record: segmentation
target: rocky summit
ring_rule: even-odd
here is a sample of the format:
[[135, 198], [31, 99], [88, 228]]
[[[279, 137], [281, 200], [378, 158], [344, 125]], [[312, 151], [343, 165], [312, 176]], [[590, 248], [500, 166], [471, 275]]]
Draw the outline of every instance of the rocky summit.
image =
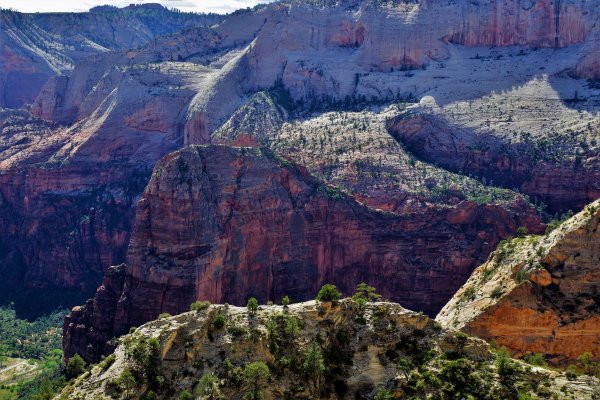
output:
[[[93, 369], [62, 395], [189, 399], [203, 387], [216, 390], [200, 398], [377, 398], [583, 398], [594, 396], [594, 376], [599, 376], [597, 218], [600, 183], [600, 2], [577, 0], [279, 0], [220, 15], [185, 12], [169, 8], [174, 2], [132, 4], [126, 7], [97, 4], [87, 12], [26, 13], [0, 9], [0, 349], [0, 399], [8, 391], [21, 398], [47, 398], [94, 363], [116, 351], [117, 369]], [[261, 303], [312, 300], [323, 285], [334, 284], [343, 296], [352, 295], [361, 281], [391, 302], [379, 306], [420, 320], [434, 342], [454, 328], [488, 341], [493, 353], [450, 355], [409, 359], [412, 368], [400, 373], [402, 358], [370, 351], [372, 345], [400, 353], [390, 341], [370, 337], [366, 348], [353, 342], [351, 363], [326, 362], [332, 369], [314, 381], [301, 367], [310, 340], [329, 358], [329, 332], [315, 322], [297, 346], [298, 353], [280, 365], [277, 350], [253, 349], [261, 353], [234, 358], [229, 343], [209, 348], [214, 357], [183, 368], [179, 356], [168, 355], [170, 371], [182, 370], [183, 376], [156, 373], [172, 347], [160, 333], [133, 335], [143, 353], [151, 346], [152, 382], [144, 371], [124, 367], [132, 358], [117, 338], [166, 314], [180, 315], [171, 321], [211, 325], [207, 318], [230, 311], [245, 320], [242, 309], [251, 297]], [[356, 298], [339, 308], [313, 304], [296, 305], [298, 312], [331, 313], [336, 323], [349, 316]], [[507, 352], [534, 366], [505, 377], [496, 363], [509, 365]], [[209, 313], [182, 314], [194, 303], [232, 304], [209, 307]], [[64, 311], [62, 362], [56, 315]], [[458, 384], [449, 368], [475, 380]], [[291, 308], [264, 308], [268, 319]], [[351, 316], [374, 329], [370, 317]], [[549, 365], [565, 374], [540, 369]]]

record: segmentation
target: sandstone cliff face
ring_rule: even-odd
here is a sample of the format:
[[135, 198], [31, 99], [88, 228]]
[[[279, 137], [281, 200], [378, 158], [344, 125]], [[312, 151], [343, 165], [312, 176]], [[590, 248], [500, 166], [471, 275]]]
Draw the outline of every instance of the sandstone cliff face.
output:
[[[491, 22], [499, 11], [490, 2], [400, 2], [393, 5], [367, 1], [326, 4], [297, 2], [279, 3], [233, 14], [215, 28], [197, 28], [155, 39], [140, 48], [94, 55], [78, 63], [71, 75], [50, 80], [31, 108], [33, 115], [69, 126], [52, 129], [48, 135], [11, 135], [10, 141], [18, 146], [4, 149], [0, 163], [6, 181], [21, 181], [20, 174], [45, 177], [43, 169], [50, 165], [70, 189], [64, 200], [69, 205], [78, 192], [76, 180], [80, 179], [83, 193], [94, 185], [110, 188], [119, 182], [99, 177], [105, 174], [129, 181], [129, 170], [147, 174], [159, 158], [185, 144], [207, 143], [212, 140], [243, 145], [264, 142], [324, 181], [337, 186], [366, 205], [398, 214], [420, 212], [431, 222], [422, 228], [422, 241], [441, 228], [443, 238], [452, 236], [465, 243], [444, 251], [436, 240], [433, 253], [445, 255], [439, 262], [426, 245], [410, 256], [424, 265], [458, 264], [464, 269], [454, 284], [468, 275], [477, 257], [485, 257], [498, 239], [512, 233], [518, 224], [539, 228], [539, 219], [523, 200], [511, 209], [516, 196], [415, 159], [386, 130], [383, 120], [406, 110], [404, 100], [433, 98], [451, 114], [453, 106], [498, 92], [497, 104], [509, 102], [508, 89], [525, 87], [547, 73], [548, 90], [556, 90], [561, 107], [548, 109], [526, 99], [535, 113], [531, 125], [540, 126], [541, 135], [554, 132], [555, 125], [547, 126], [544, 115], [569, 116], [565, 129], [596, 125], [594, 90], [582, 88], [585, 83], [560, 73], [573, 67], [590, 45], [586, 33], [598, 14], [596, 2], [561, 2], [560, 14], [568, 18], [560, 20], [559, 49], [554, 49], [546, 30], [537, 35], [515, 28], [513, 38], [493, 38], [499, 26], [513, 26], [505, 18], [500, 25]], [[547, 1], [497, 3], [519, 15], [519, 25], [552, 26]], [[6, 208], [9, 244], [27, 235], [28, 224], [20, 224], [23, 206], [34, 197], [18, 197], [29, 190], [10, 186], [12, 205]], [[286, 90], [299, 111], [286, 116], [277, 105], [249, 101], [258, 89], [273, 89], [274, 85]], [[345, 114], [323, 113], [341, 105], [333, 100], [357, 104], [398, 102], [396, 111]], [[122, 230], [115, 240], [108, 240], [92, 269], [99, 272], [103, 262], [120, 263], [126, 241]], [[520, 44], [524, 47], [470, 48], [481, 43], [468, 41], [456, 46], [464, 30], [475, 28], [471, 21], [477, 13], [484, 22], [475, 31], [499, 45]], [[566, 205], [566, 190], [545, 189], [546, 184], [581, 176], [560, 168], [539, 179], [540, 196], [546, 192]], [[255, 113], [269, 112], [269, 127], [260, 132], [239, 108], [257, 105]], [[87, 211], [63, 218], [61, 209], [40, 201], [46, 215], [60, 221], [77, 221], [95, 213]], [[57, 244], [71, 243], [70, 234], [77, 225], [70, 224], [55, 236]], [[130, 222], [134, 211], [129, 208], [141, 190], [128, 196], [121, 215]], [[586, 193], [576, 198], [596, 196], [594, 187], [576, 180]], [[585, 99], [564, 103], [575, 87]], [[44, 183], [34, 182], [31, 191], [42, 197]], [[32, 258], [31, 270], [51, 272], [51, 265], [39, 267]], [[61, 279], [48, 274], [48, 281], [77, 282], [73, 278]], [[478, 109], [474, 120], [488, 119], [488, 115]], [[58, 25], [55, 32], [69, 36], [71, 31]], [[102, 208], [103, 200], [93, 200], [89, 208]], [[114, 196], [103, 189], [93, 199]], [[458, 248], [469, 247], [464, 263]], [[103, 237], [102, 226], [95, 230], [94, 237]], [[111, 245], [122, 255], [112, 256]], [[505, 216], [520, 212], [519, 219]], [[49, 16], [44, 26], [54, 25]], [[55, 251], [66, 253], [66, 245]], [[531, 50], [539, 46], [553, 49]], [[63, 253], [57, 259], [69, 258]]]
[[585, 352], [591, 351], [596, 359], [600, 358], [600, 319], [598, 314], [600, 270], [599, 253], [600, 239], [598, 228], [600, 217], [600, 203], [596, 201], [545, 237], [527, 237], [506, 243], [493, 253], [488, 261], [477, 269], [469, 280], [437, 316], [436, 320], [445, 326], [459, 328], [469, 333], [488, 339], [495, 339], [500, 344], [506, 346], [518, 356], [528, 352], [542, 352], [551, 362], [560, 363], [572, 361]]
[[158, 37], [201, 26], [210, 26], [222, 21], [223, 16], [215, 14], [182, 13], [170, 10], [159, 4], [132, 4], [123, 8], [111, 7], [96, 7], [84, 13], [37, 13], [29, 15], [33, 22], [42, 29], [65, 40], [82, 40], [81, 37], [99, 47], [112, 50], [122, 50], [138, 48]]
[[407, 307], [435, 313], [497, 242], [527, 221], [527, 213], [511, 212], [502, 207], [465, 201], [452, 208], [429, 207], [410, 214], [400, 215], [370, 209], [281, 161], [267, 150], [218, 146], [199, 147], [193, 146], [171, 154], [159, 163], [146, 190], [138, 203], [135, 226], [128, 252], [126, 268], [107, 275], [94, 300], [67, 318], [65, 325], [65, 352], [69, 356], [77, 352], [89, 359], [97, 359], [106, 350], [105, 343], [111, 338], [154, 318], [161, 312], [177, 313], [186, 310], [197, 299], [243, 304], [250, 295], [262, 301], [281, 299], [285, 295], [301, 300], [312, 298], [323, 283], [334, 282], [346, 293], [350, 293], [358, 282], [365, 281], [377, 287], [385, 297], [401, 302]]
[[118, 170], [94, 170], [88, 163], [57, 169], [40, 168], [0, 173], [0, 220], [3, 230], [0, 240], [0, 258], [3, 274], [9, 278], [3, 283], [3, 287], [14, 285], [45, 288], [50, 287], [76, 288], [83, 292], [91, 292], [100, 280], [106, 267], [124, 261], [134, 215], [133, 205], [137, 195], [147, 180], [147, 172], [139, 171], [126, 174]]
[[[472, 396], [479, 399], [516, 399], [525, 395], [556, 397], [572, 396], [578, 399], [592, 399], [600, 386], [596, 378], [581, 377], [571, 382], [558, 372], [527, 366], [517, 361], [507, 361], [512, 371], [509, 379], [499, 376], [492, 353], [485, 342], [441, 328], [427, 317], [407, 310], [397, 304], [385, 302], [367, 303], [362, 309], [349, 299], [343, 299], [338, 304], [309, 302], [287, 306], [261, 306], [255, 316], [242, 307], [212, 305], [205, 309], [147, 323], [133, 333], [122, 338], [111, 363], [103, 362], [65, 388], [57, 399], [80, 399], [141, 398], [150, 391], [162, 399], [177, 399], [183, 391], [206, 397], [206, 389], [197, 383], [203, 375], [212, 374], [216, 377], [214, 386], [210, 386], [213, 398], [242, 399], [257, 385], [262, 399], [301, 398], [341, 399], [372, 398], [382, 390], [394, 398], [459, 397]], [[302, 369], [310, 346], [316, 346], [325, 368], [323, 375], [306, 374]], [[270, 378], [256, 381], [241, 379], [247, 364], [258, 361], [267, 364]], [[133, 389], [118, 385], [118, 378], [126, 370], [138, 377]], [[155, 375], [162, 377], [160, 386], [156, 385]], [[295, 331], [289, 329], [290, 321], [298, 326]], [[143, 363], [143, 354], [148, 354], [148, 363]], [[216, 324], [219, 317], [223, 325]]]
[[[584, 42], [595, 25], [598, 17], [588, 13], [586, 7], [595, 7], [591, 3], [585, 4], [575, 1], [525, 0], [504, 0], [500, 1], [461, 2], [459, 6], [462, 12], [462, 19], [458, 28], [444, 39], [451, 42], [471, 46], [500, 46], [523, 45], [534, 47], [565, 47], [575, 43]], [[435, 4], [435, 0], [430, 3]]]
[[[210, 40], [198, 32], [205, 40], [203, 49], [189, 52], [185, 45], [193, 35], [187, 32], [156, 43], [155, 50], [162, 46], [161, 56], [152, 61], [187, 61], [192, 58], [215, 70], [211, 82], [201, 89], [188, 108], [185, 118], [190, 144], [200, 144], [230, 116], [241, 103], [239, 99], [257, 91], [270, 88], [277, 82], [283, 83], [294, 98], [307, 102], [328, 99], [343, 100], [347, 98], [388, 99], [431, 90], [433, 85], [429, 83], [423, 89], [405, 77], [406, 70], [419, 70], [441, 64], [452, 58], [456, 43], [469, 47], [482, 46], [524, 46], [528, 48], [580, 48], [573, 45], [584, 44], [586, 56], [568, 51], [558, 58], [571, 70], [581, 69], [581, 77], [594, 75], [595, 63], [579, 60], [594, 53], [593, 28], [600, 14], [597, 3], [590, 2], [564, 1], [554, 4], [547, 0], [532, 1], [464, 2], [424, 1], [419, 2], [382, 3], [371, 1], [314, 2], [294, 1], [272, 4], [253, 11], [233, 14], [209, 31], [215, 36]], [[99, 58], [73, 74], [64, 93], [59, 82], [51, 82], [36, 101], [34, 114], [57, 121], [70, 122], [89, 114], [110, 92], [96, 92], [92, 108], [78, 109], [80, 102], [114, 66], [151, 62], [142, 50], [106, 55], [106, 63]], [[210, 49], [206, 57], [197, 57], [200, 52]], [[228, 53], [220, 60], [215, 55]], [[57, 109], [56, 103], [67, 102]], [[349, 62], [340, 64], [340, 58]]]
[[2, 10], [0, 14], [0, 71], [0, 107], [8, 107], [17, 108], [24, 104], [32, 101], [48, 78], [69, 68], [69, 61], [60, 51], [61, 47], [51, 35], [34, 25], [29, 18], [21, 14]]
[[[0, 270], [12, 279], [5, 280], [6, 294], [18, 294], [24, 291], [23, 287], [61, 288], [79, 292], [78, 299], [84, 293], [92, 293], [100, 282], [104, 271], [108, 266], [124, 262], [135, 213], [135, 204], [149, 177], [154, 163], [165, 154], [181, 146], [182, 140], [176, 113], [172, 112], [173, 108], [181, 108], [191, 96], [191, 92], [177, 89], [177, 82], [183, 75], [190, 76], [194, 70], [171, 68], [171, 74], [159, 69], [148, 73], [140, 72], [125, 84], [122, 92], [115, 92], [85, 119], [69, 127], [46, 126], [35, 118], [14, 123], [7, 119], [3, 123], [0, 168], [1, 193], [0, 212], [3, 228], [0, 234]], [[163, 87], [155, 86], [153, 90], [166, 95], [149, 102], [134, 96], [156, 74], [171, 77]], [[119, 101], [128, 102], [129, 108], [113, 112]], [[163, 101], [169, 91], [173, 94], [170, 102]]]
[[581, 78], [596, 80], [596, 81], [600, 80], [600, 54], [597, 50], [597, 44], [600, 40], [600, 25], [596, 24], [595, 28], [590, 35], [591, 37], [587, 42], [584, 55], [579, 60], [574, 71], [573, 70], [575, 76]]

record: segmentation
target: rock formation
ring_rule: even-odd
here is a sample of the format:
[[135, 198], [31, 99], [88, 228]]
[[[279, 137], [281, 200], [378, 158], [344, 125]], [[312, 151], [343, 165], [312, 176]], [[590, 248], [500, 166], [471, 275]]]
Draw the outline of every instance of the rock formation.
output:
[[168, 155], [157, 165], [149, 184], [138, 204], [134, 232], [127, 255], [127, 266], [108, 273], [94, 300], [76, 311], [65, 322], [65, 351], [68, 356], [77, 352], [89, 359], [96, 359], [108, 350], [104, 345], [109, 339], [156, 317], [161, 312], [178, 313], [187, 309], [192, 302], [199, 299], [243, 305], [250, 295], [262, 301], [277, 300], [288, 294], [292, 299], [305, 300], [314, 296], [319, 286], [328, 282], [335, 283], [346, 293], [350, 293], [356, 284], [364, 280], [377, 287], [385, 297], [431, 314], [436, 312], [498, 241], [524, 224], [534, 227], [535, 214], [528, 214], [527, 209], [511, 212], [503, 207], [465, 201], [452, 208], [435, 207], [404, 215], [369, 209], [338, 191], [326, 186], [267, 150], [218, 146], [199, 147], [193, 146]]
[[600, 234], [598, 230], [600, 218], [600, 202], [595, 202], [545, 236], [529, 236], [502, 243], [485, 264], [477, 268], [471, 277], [435, 318], [446, 327], [457, 328], [486, 339], [494, 339], [501, 345], [505, 345], [515, 354], [520, 356], [528, 352], [544, 354], [551, 362], [558, 364], [572, 361], [585, 352], [592, 352], [594, 359], [600, 359], [600, 316], [598, 312], [600, 280]]
[[[376, 1], [307, 2], [301, 1], [280, 2], [234, 13], [213, 27], [197, 27], [159, 37], [153, 36], [173, 31], [169, 21], [179, 21], [182, 15], [172, 15], [152, 32], [141, 28], [139, 37], [125, 32], [110, 43], [100, 40], [112, 22], [121, 28], [138, 10], [97, 9], [80, 17], [99, 25], [97, 38], [87, 25], [71, 29], [75, 16], [18, 16], [48, 40], [77, 36], [78, 28], [86, 39], [106, 48], [114, 45], [119, 50], [94, 54], [76, 62], [72, 72], [51, 78], [30, 107], [33, 122], [18, 132], [5, 120], [0, 165], [3, 182], [17, 182], [3, 186], [0, 270], [18, 272], [18, 281], [39, 286], [79, 287], [78, 282], [99, 282], [100, 274], [111, 264], [123, 263], [138, 196], [157, 160], [184, 145], [215, 142], [239, 145], [265, 145], [357, 202], [396, 215], [422, 213], [431, 221], [421, 237], [455, 235], [469, 250], [466, 259], [482, 261], [497, 240], [512, 233], [519, 224], [540, 230], [539, 219], [528, 202], [512, 191], [513, 184], [500, 189], [468, 170], [481, 181], [442, 168], [412, 154], [399, 135], [386, 128], [386, 121], [420, 108], [438, 107], [444, 117], [461, 116], [460, 125], [489, 122], [496, 132], [532, 131], [541, 136], [557, 133], [559, 141], [576, 131], [575, 142], [588, 145], [582, 161], [585, 173], [596, 177], [597, 90], [576, 75], [576, 66], [590, 54], [598, 10], [596, 2], [563, 1], [554, 9], [548, 1], [456, 2], [422, 0], [387, 3]], [[559, 148], [555, 157], [573, 160], [532, 181], [518, 189], [561, 209], [576, 208], [597, 194], [593, 181], [581, 177], [575, 152]], [[414, 253], [430, 270], [439, 265], [461, 265], [463, 280], [475, 263], [460, 261], [460, 255], [436, 248], [442, 259]], [[518, 104], [513, 98], [521, 96], [528, 117], [507, 121], [505, 104]], [[572, 197], [565, 190], [564, 183], [573, 177], [578, 189]], [[479, 223], [496, 227], [496, 234], [480, 234]], [[135, 48], [121, 49], [131, 40], [138, 44], [151, 37], [155, 38]], [[44, 218], [40, 220], [30, 212], [32, 203]], [[51, 54], [60, 68], [63, 53]], [[530, 92], [540, 93], [541, 100], [531, 101]], [[462, 114], [470, 102], [480, 107]], [[506, 215], [521, 214], [505, 223]], [[156, 11], [140, 8], [144, 15]], [[499, 47], [471, 47], [494, 44]], [[55, 22], [64, 17], [64, 25]]]
[[[239, 307], [207, 304], [201, 309], [172, 317], [167, 316], [144, 325], [121, 339], [115, 353], [65, 388], [56, 399], [87, 398], [101, 399], [124, 398], [135, 392], [134, 399], [153, 396], [163, 399], [183, 398], [185, 392], [204, 398], [242, 399], [256, 393], [266, 400], [288, 398], [353, 399], [358, 398], [440, 398], [515, 399], [530, 396], [587, 399], [593, 399], [600, 386], [598, 379], [584, 376], [569, 381], [564, 373], [528, 366], [521, 362], [504, 358], [500, 368], [497, 361], [501, 356], [495, 355], [483, 341], [452, 330], [443, 329], [427, 317], [407, 310], [395, 303], [375, 302], [360, 306], [351, 299], [343, 299], [338, 304], [310, 302], [280, 306], [262, 306], [254, 313]], [[264, 375], [248, 375], [252, 367], [263, 369]], [[127, 383], [122, 377], [133, 376], [134, 384]]]

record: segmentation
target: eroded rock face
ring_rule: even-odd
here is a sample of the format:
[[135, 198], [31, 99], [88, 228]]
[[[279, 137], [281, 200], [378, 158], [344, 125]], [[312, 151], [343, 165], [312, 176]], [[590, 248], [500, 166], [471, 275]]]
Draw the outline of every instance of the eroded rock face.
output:
[[[593, 76], [596, 63], [584, 57], [594, 54], [594, 26], [600, 14], [597, 3], [571, 0], [555, 4], [547, 0], [483, 2], [474, 3], [466, 1], [449, 2], [424, 0], [393, 3], [366, 1], [315, 2], [295, 1], [272, 4], [253, 11], [234, 13], [217, 26], [207, 30], [215, 36], [210, 40], [202, 32], [185, 33], [154, 42], [158, 57], [153, 62], [193, 60], [220, 71], [212, 78], [213, 85], [201, 91], [191, 104], [185, 119], [191, 130], [190, 137], [203, 139], [219, 127], [241, 102], [235, 96], [244, 97], [250, 93], [270, 88], [278, 82], [284, 85], [295, 99], [308, 103], [333, 99], [339, 101], [355, 97], [383, 99], [416, 94], [417, 88], [412, 82], [397, 78], [412, 70], [420, 70], [451, 59], [453, 43], [468, 47], [485, 46], [523, 46], [527, 48], [565, 48], [583, 43], [585, 48], [582, 62], [580, 54], [565, 54], [569, 70], [580, 71], [579, 77]], [[100, 89], [107, 87], [114, 88], [114, 82], [103, 81], [99, 90], [90, 93], [100, 79], [114, 67], [149, 62], [144, 48], [106, 56], [107, 62], [97, 59], [86, 69], [75, 70], [65, 93], [61, 92], [59, 83], [50, 83], [32, 108], [37, 116], [52, 116], [51, 119], [71, 122], [88, 114], [85, 107], [75, 110], [86, 95], [91, 94], [88, 105], [96, 107], [108, 93]], [[196, 51], [187, 51], [193, 35], [204, 37], [203, 47], [196, 44]], [[227, 56], [217, 61], [213, 55], [228, 52]], [[197, 57], [200, 53], [209, 49], [211, 56]], [[198, 140], [187, 144], [202, 144]], [[121, 73], [110, 73], [113, 78]]]
[[[430, 266], [461, 265], [463, 272], [457, 275], [455, 285], [469, 273], [471, 261], [488, 253], [497, 239], [511, 233], [517, 223], [535, 227], [539, 220], [525, 203], [507, 212], [504, 207], [477, 205], [464, 199], [497, 204], [496, 188], [483, 188], [469, 179], [414, 160], [383, 130], [384, 124], [364, 122], [361, 114], [352, 115], [354, 125], [334, 129], [347, 137], [321, 132], [303, 144], [304, 131], [312, 132], [311, 122], [328, 129], [324, 114], [308, 118], [282, 132], [278, 130], [286, 115], [267, 101], [256, 112], [269, 112], [269, 131], [234, 132], [228, 124], [250, 128], [254, 124], [236, 111], [258, 91], [278, 85], [306, 110], [334, 110], [324, 99], [390, 102], [429, 94], [446, 105], [528, 84], [543, 70], [553, 79], [563, 70], [571, 70], [590, 44], [586, 35], [598, 14], [596, 2], [562, 1], [559, 10], [551, 11], [548, 2], [484, 2], [410, 1], [385, 4], [368, 1], [319, 4], [296, 1], [275, 4], [233, 14], [216, 27], [191, 29], [181, 33], [159, 37], [137, 49], [92, 55], [77, 64], [71, 75], [50, 79], [30, 109], [35, 116], [68, 125], [43, 135], [8, 135], [14, 147], [4, 149], [0, 163], [6, 182], [22, 174], [43, 177], [47, 162], [67, 182], [54, 185], [69, 187], [67, 195], [61, 192], [52, 201], [72, 205], [80, 190], [91, 196], [85, 211], [72, 215], [45, 202], [35, 203], [56, 221], [78, 221], [102, 208], [104, 194], [110, 200], [113, 181], [100, 176], [130, 177], [127, 172], [139, 168], [147, 174], [160, 157], [185, 145], [235, 138], [234, 145], [255, 145], [263, 140], [276, 143], [279, 151], [329, 183], [344, 185], [354, 198], [370, 206], [398, 214], [419, 212], [426, 216], [407, 231], [419, 231], [421, 243], [430, 242], [431, 232], [457, 240], [448, 250], [436, 241], [431, 250], [410, 253], [414, 263]], [[20, 224], [26, 199], [17, 194], [30, 190], [11, 187], [12, 206], [6, 209], [9, 244], [28, 235], [29, 224]], [[92, 270], [99, 271], [98, 264], [123, 262], [124, 228], [115, 240], [105, 240], [108, 254], [99, 254]], [[594, 99], [582, 102], [589, 110], [570, 124], [593, 126]], [[59, 244], [71, 243], [70, 234], [79, 223], [68, 223], [52, 238]], [[570, 180], [574, 173], [551, 170], [556, 174], [540, 180], [541, 184]], [[552, 21], [559, 13], [566, 18], [559, 20], [558, 44], [551, 41]], [[523, 45], [523, 49], [469, 48], [480, 44]], [[130, 222], [134, 211], [129, 207], [141, 190], [124, 201], [123, 210]], [[49, 282], [78, 282], [72, 277], [86, 274], [82, 270], [64, 279], [49, 274]], [[429, 286], [417, 279], [415, 301], [424, 297]], [[583, 82], [567, 77], [558, 83], [568, 89]], [[51, 271], [50, 265], [39, 267], [33, 258], [32, 271]], [[64, 273], [65, 250], [62, 246], [58, 270]], [[103, 186], [102, 195], [88, 193], [93, 185]], [[88, 263], [69, 263], [70, 268], [88, 268]], [[104, 223], [95, 231], [94, 237], [103, 237]], [[293, 147], [276, 137], [286, 135]], [[596, 193], [586, 187], [585, 199]], [[43, 26], [55, 26], [50, 16]], [[112, 248], [118, 249], [120, 257], [111, 256]], [[59, 24], [56, 32], [69, 35]], [[519, 218], [506, 217], [512, 213], [523, 213]], [[70, 168], [81, 168], [79, 178]], [[31, 189], [39, 197], [45, 190]], [[105, 32], [106, 25], [100, 24], [99, 34]], [[557, 196], [567, 197], [564, 187]], [[552, 47], [533, 52], [534, 47]], [[361, 254], [361, 263], [371, 263]], [[503, 191], [502, 200], [512, 198]], [[222, 295], [217, 287], [211, 293]], [[37, 181], [31, 187], [43, 187]], [[484, 42], [472, 41], [480, 36]]]
[[598, 230], [600, 218], [600, 202], [595, 202], [553, 231], [550, 235], [543, 237], [528, 237], [505, 244], [495, 251], [487, 262], [478, 268], [469, 280], [435, 318], [445, 326], [459, 328], [469, 333], [488, 339], [495, 339], [500, 345], [504, 345], [519, 357], [527, 352], [540, 352], [555, 364], [573, 361], [584, 352], [592, 352], [595, 359], [600, 359], [600, 318], [598, 314], [600, 278], [600, 234]]
[[[272, 85], [274, 76], [280, 77], [294, 97], [308, 99], [315, 96], [343, 99], [356, 94], [358, 74], [376, 70], [385, 72], [425, 68], [433, 63], [445, 61], [450, 57], [449, 42], [470, 47], [497, 46], [524, 46], [532, 48], [560, 48], [593, 40], [591, 33], [598, 19], [598, 5], [589, 2], [537, 0], [471, 2], [467, 1], [422, 1], [384, 3], [367, 1], [311, 2], [294, 1], [271, 7], [271, 12], [248, 54], [248, 61], [252, 71], [252, 84], [263, 88]], [[335, 67], [327, 61], [333, 57], [347, 59], [353, 70], [342, 64]], [[220, 29], [225, 29], [236, 20], [227, 20]], [[390, 87], [382, 86], [378, 88], [380, 94]], [[313, 59], [307, 59], [305, 54], [311, 54]]]
[[[345, 293], [352, 293], [358, 283], [365, 281], [375, 286], [386, 297], [400, 302], [407, 307], [433, 313], [449, 298], [462, 281], [500, 238], [511, 233], [522, 223], [536, 228], [532, 214], [510, 212], [501, 207], [464, 202], [453, 208], [430, 208], [413, 214], [399, 215], [370, 209], [325, 186], [294, 167], [288, 166], [267, 150], [218, 146], [192, 146], [166, 156], [156, 167], [152, 178], [137, 207], [136, 222], [127, 257], [127, 267], [119, 274], [108, 274], [94, 301], [65, 320], [65, 350], [68, 355], [79, 353], [96, 360], [105, 350], [105, 341], [155, 317], [162, 312], [177, 313], [187, 310], [192, 302], [199, 299], [243, 305], [250, 295], [262, 301], [281, 299], [285, 294], [300, 301], [312, 298], [323, 283], [334, 283]], [[117, 304], [105, 305], [107, 298], [118, 299]]]
[[[0, 173], [0, 223], [3, 227], [0, 239], [0, 261], [3, 276], [1, 301], [16, 301], [18, 310], [30, 315], [71, 304], [76, 299], [80, 299], [84, 293], [91, 293], [101, 280], [106, 267], [124, 261], [135, 213], [134, 204], [149, 175], [148, 171], [125, 171], [118, 168], [102, 170], [93, 168], [89, 163], [56, 169], [52, 168], [32, 168], [25, 170], [13, 170]], [[57, 295], [56, 301], [46, 305], [26, 300], [23, 296], [27, 293], [33, 296], [46, 290], [52, 290], [64, 288], [64, 296]]]

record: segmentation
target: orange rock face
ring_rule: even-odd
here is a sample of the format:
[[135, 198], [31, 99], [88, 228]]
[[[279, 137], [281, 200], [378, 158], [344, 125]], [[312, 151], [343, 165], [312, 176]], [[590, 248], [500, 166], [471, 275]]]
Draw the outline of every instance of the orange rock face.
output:
[[[515, 356], [521, 356], [528, 352], [538, 352], [544, 354], [554, 363], [559, 363], [575, 359], [585, 352], [591, 352], [596, 359], [600, 359], [600, 315], [591, 315], [581, 316], [567, 309], [548, 309], [546, 304], [542, 303], [539, 293], [528, 285], [524, 285], [517, 290], [513, 291], [509, 297], [465, 327], [465, 332], [491, 340], [495, 339], [499, 345], [508, 347]], [[562, 305], [569, 307], [568, 303]], [[557, 308], [562, 307], [556, 303]]]
[[[517, 246], [515, 256], [505, 255], [501, 264], [493, 264], [499, 255], [495, 253], [487, 263], [478, 268], [466, 284], [438, 315], [437, 320], [446, 325], [455, 327], [489, 340], [494, 339], [518, 356], [531, 352], [543, 353], [548, 360], [555, 364], [571, 362], [584, 352], [591, 352], [596, 359], [600, 359], [600, 292], [600, 261], [598, 257], [600, 253], [600, 202], [595, 202], [570, 220], [565, 222], [550, 235], [535, 242], [526, 240]], [[518, 285], [514, 274], [521, 269], [526, 270], [529, 280]], [[473, 297], [467, 301], [462, 295], [472, 287]], [[493, 295], [492, 287], [502, 289], [500, 295]], [[536, 253], [543, 253], [526, 262], [527, 256]], [[485, 282], [484, 276], [492, 274], [490, 282]]]
[[158, 164], [138, 206], [135, 226], [127, 257], [127, 266], [110, 271], [93, 301], [88, 302], [84, 311], [75, 311], [65, 322], [65, 349], [68, 355], [78, 353], [95, 360], [108, 349], [107, 340], [157, 316], [161, 312], [177, 313], [187, 310], [193, 301], [204, 300], [244, 305], [250, 295], [262, 302], [269, 300], [279, 301], [285, 294], [295, 301], [313, 298], [323, 283], [334, 283], [346, 294], [351, 294], [358, 283], [365, 281], [375, 286], [384, 297], [397, 301], [409, 308], [435, 313], [500, 237], [513, 231], [524, 222], [522, 218], [496, 206], [484, 206], [464, 201], [454, 211], [433, 208], [413, 214], [399, 215], [372, 210], [344, 196], [331, 194], [315, 180], [291, 166], [280, 165], [276, 158], [266, 150], [215, 146], [204, 147], [192, 146], [171, 154]]

